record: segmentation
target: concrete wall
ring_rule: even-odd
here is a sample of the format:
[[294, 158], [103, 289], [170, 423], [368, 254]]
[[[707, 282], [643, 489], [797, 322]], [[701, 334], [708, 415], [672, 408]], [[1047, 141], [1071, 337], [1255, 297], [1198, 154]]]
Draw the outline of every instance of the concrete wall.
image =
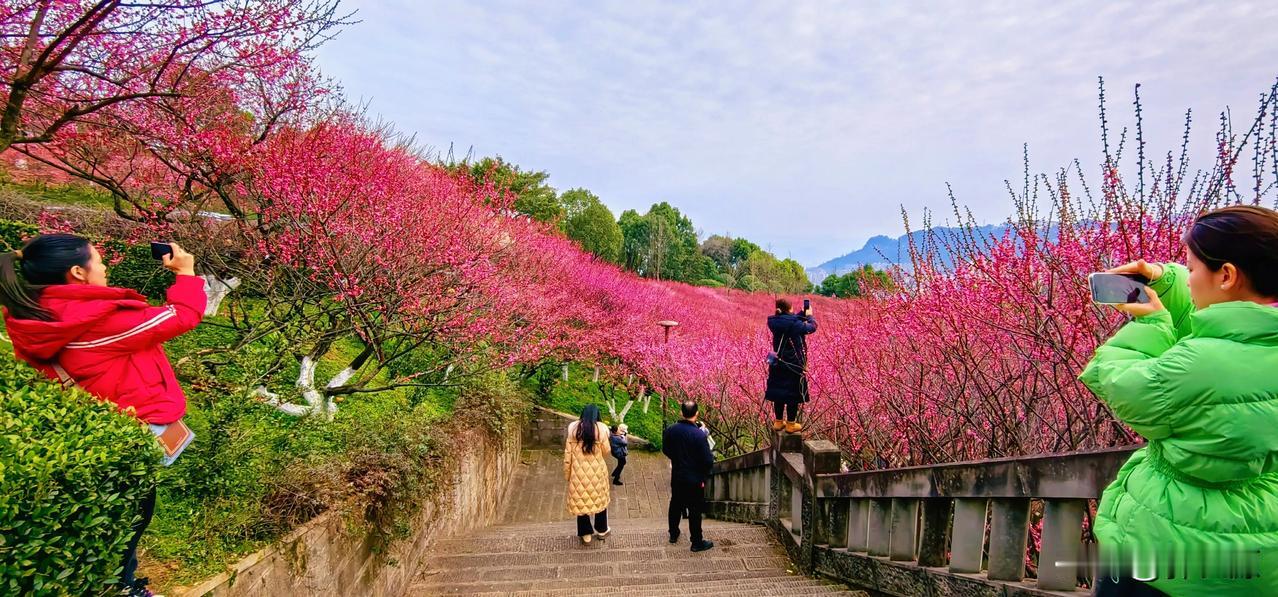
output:
[[327, 513], [301, 526], [274, 546], [262, 550], [229, 567], [228, 571], [189, 589], [169, 592], [176, 595], [227, 597], [254, 596], [400, 596], [409, 588], [428, 549], [434, 543], [495, 523], [509, 491], [521, 449], [519, 438], [509, 437], [500, 445], [479, 430], [464, 431], [458, 445], [466, 447], [452, 476], [453, 484], [436, 503], [427, 503], [420, 514], [410, 537], [395, 544], [390, 554], [373, 554], [368, 536], [351, 536], [341, 515]]
[[[570, 423], [579, 419], [579, 415], [564, 413], [536, 405], [531, 419], [524, 428], [522, 441], [526, 449], [562, 449], [566, 440], [567, 428]], [[649, 441], [630, 434], [629, 438], [631, 448], [648, 447]]]

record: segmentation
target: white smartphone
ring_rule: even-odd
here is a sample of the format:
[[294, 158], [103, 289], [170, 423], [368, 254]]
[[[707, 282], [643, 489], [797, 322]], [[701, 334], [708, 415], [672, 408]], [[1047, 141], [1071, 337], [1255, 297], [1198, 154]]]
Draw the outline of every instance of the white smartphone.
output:
[[1149, 303], [1150, 299], [1145, 289], [1149, 282], [1145, 277], [1134, 274], [1093, 273], [1088, 276], [1093, 302], [1100, 304], [1118, 304]]

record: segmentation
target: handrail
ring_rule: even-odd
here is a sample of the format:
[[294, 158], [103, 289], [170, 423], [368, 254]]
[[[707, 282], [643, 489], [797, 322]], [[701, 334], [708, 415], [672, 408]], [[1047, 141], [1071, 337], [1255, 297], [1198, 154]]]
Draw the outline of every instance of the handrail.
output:
[[[1122, 465], [1140, 446], [950, 463], [861, 472], [841, 472], [841, 453], [835, 444], [821, 440], [805, 441], [798, 435], [777, 434], [772, 447], [717, 462], [707, 490], [710, 515], [724, 519], [763, 523], [772, 528], [793, 560], [806, 572], [825, 574], [881, 593], [898, 595], [1010, 591], [1027, 595], [1054, 595], [1077, 590], [1079, 578], [1093, 578], [1094, 546], [1082, 543], [1082, 527], [1088, 500], [1098, 498]], [[1038, 579], [1024, 579], [1031, 512], [1042, 519]]]
[[762, 467], [770, 465], [772, 462], [770, 450], [765, 448], [760, 450], [717, 461], [714, 466], [713, 472], [717, 474], [746, 469]]
[[1097, 450], [928, 465], [869, 471], [817, 475], [816, 481], [816, 498], [932, 498], [936, 497], [993, 498], [1056, 498], [1095, 499], [1114, 477], [1121, 466], [1140, 445]]

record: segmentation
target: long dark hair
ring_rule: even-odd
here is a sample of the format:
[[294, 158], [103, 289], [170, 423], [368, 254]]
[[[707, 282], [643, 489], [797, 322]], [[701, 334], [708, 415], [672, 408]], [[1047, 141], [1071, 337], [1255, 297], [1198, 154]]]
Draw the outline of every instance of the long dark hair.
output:
[[575, 439], [583, 445], [583, 451], [588, 454], [592, 454], [599, 438], [597, 436], [597, 425], [600, 419], [600, 411], [597, 405], [591, 404], [584, 407], [575, 434]]
[[1264, 297], [1278, 297], [1278, 212], [1260, 206], [1240, 205], [1219, 209], [1200, 216], [1182, 237], [1188, 249], [1212, 271], [1218, 271], [1227, 263], [1231, 263], [1244, 274], [1253, 291]]
[[14, 319], [31, 319], [49, 321], [53, 319], [53, 315], [38, 303], [40, 296], [46, 286], [65, 284], [68, 271], [74, 266], [87, 267], [92, 257], [90, 243], [86, 238], [69, 234], [48, 234], [38, 236], [28, 242], [21, 250], [0, 254], [0, 301]]

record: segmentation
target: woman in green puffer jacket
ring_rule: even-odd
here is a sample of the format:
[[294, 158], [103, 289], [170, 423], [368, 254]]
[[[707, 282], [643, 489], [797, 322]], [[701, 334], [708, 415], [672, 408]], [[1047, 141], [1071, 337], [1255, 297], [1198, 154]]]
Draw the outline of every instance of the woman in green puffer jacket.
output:
[[1118, 306], [1136, 318], [1096, 351], [1080, 379], [1111, 408], [1115, 416], [1149, 441], [1134, 454], [1103, 493], [1094, 527], [1106, 563], [1118, 562], [1120, 582], [1101, 581], [1096, 594], [1245, 595], [1278, 595], [1278, 306], [1278, 212], [1258, 207], [1234, 206], [1200, 216], [1184, 235], [1188, 267], [1135, 262], [1111, 271], [1140, 274], [1151, 280], [1150, 303]]

